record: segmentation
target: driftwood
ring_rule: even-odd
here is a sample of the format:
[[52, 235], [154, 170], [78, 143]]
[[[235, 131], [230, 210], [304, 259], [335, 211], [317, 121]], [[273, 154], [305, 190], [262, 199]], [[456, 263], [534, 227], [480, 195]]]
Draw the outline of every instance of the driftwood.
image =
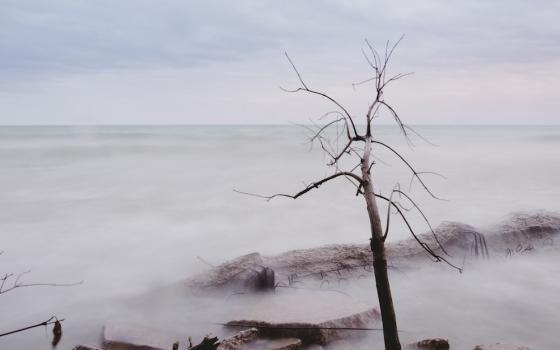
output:
[[380, 313], [376, 309], [372, 309], [349, 316], [317, 323], [289, 322], [282, 322], [276, 323], [257, 320], [236, 320], [226, 323], [225, 326], [231, 328], [257, 328], [261, 337], [274, 339], [289, 338], [296, 338], [301, 340], [303, 345], [314, 344], [324, 344], [356, 334], [356, 332], [373, 331], [381, 331], [381, 328], [373, 328], [367, 327], [375, 324], [379, 324], [380, 320]]

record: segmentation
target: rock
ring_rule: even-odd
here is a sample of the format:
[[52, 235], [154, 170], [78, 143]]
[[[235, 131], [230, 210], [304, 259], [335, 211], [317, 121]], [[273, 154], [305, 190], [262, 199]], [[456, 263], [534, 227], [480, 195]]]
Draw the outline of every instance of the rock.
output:
[[479, 345], [475, 346], [473, 350], [530, 350], [528, 347], [516, 345], [509, 344], [495, 343], [496, 344], [486, 345]]
[[275, 272], [271, 268], [263, 266], [254, 266], [247, 269], [244, 273], [240, 274], [240, 282], [242, 283], [245, 290], [259, 291], [263, 291], [272, 290], [275, 288]]
[[206, 336], [205, 336], [201, 342], [202, 343], [196, 344], [198, 345], [191, 346], [187, 349], [192, 350], [217, 350], [219, 342], [217, 337], [212, 337], [210, 335]]
[[173, 335], [167, 334], [164, 332], [143, 327], [133, 327], [122, 325], [111, 324], [103, 326], [103, 348], [106, 350], [167, 350], [172, 349], [173, 344], [179, 340]]
[[[220, 290], [227, 285], [250, 290], [261, 290], [271, 288], [275, 283], [284, 286], [291, 286], [295, 283], [304, 283], [320, 287], [333, 284], [348, 279], [372, 276], [372, 254], [368, 244], [339, 244], [315, 248], [294, 250], [273, 256], [262, 256], [257, 253], [248, 254], [222, 264], [214, 268], [207, 273], [188, 280], [185, 285], [191, 290], [209, 289]], [[423, 233], [417, 236], [439, 255], [445, 255], [440, 245], [454, 257], [489, 257], [492, 253], [503, 254], [507, 251], [516, 252], [526, 252], [541, 246], [553, 245], [555, 237], [560, 233], [560, 215], [555, 213], [541, 212], [539, 213], [516, 213], [503, 223], [483, 232], [467, 224], [452, 222], [444, 222], [434, 230], [437, 240], [432, 232]], [[390, 263], [389, 268], [416, 268], [419, 262], [431, 263], [423, 249], [413, 238], [395, 242], [386, 243], [387, 255]]]
[[301, 349], [302, 345], [302, 341], [300, 339], [294, 338], [284, 338], [280, 339], [277, 339], [269, 341], [266, 346], [266, 350], [296, 350]]
[[552, 213], [544, 212], [530, 214], [526, 213], [514, 213], [505, 221], [493, 229], [493, 234], [489, 236], [489, 244], [496, 248], [500, 252], [522, 253], [531, 251], [539, 246], [549, 245], [553, 245], [555, 236], [560, 232], [560, 217]]
[[[274, 339], [285, 338], [295, 338], [300, 339], [303, 345], [312, 344], [326, 344], [334, 340], [339, 339], [353, 335], [359, 331], [346, 329], [349, 328], [365, 328], [375, 323], [378, 323], [380, 318], [379, 312], [375, 309], [368, 310], [345, 317], [317, 323], [291, 322], [279, 323], [275, 323], [257, 320], [236, 320], [226, 323], [226, 327], [237, 327], [258, 328], [261, 336]], [[336, 328], [346, 328], [344, 329], [334, 329]]]
[[450, 346], [448, 340], [441, 338], [433, 338], [431, 339], [425, 339], [408, 345], [404, 348], [410, 350], [416, 350], [414, 349], [423, 350], [446, 350], [450, 349]]
[[255, 328], [251, 328], [242, 331], [238, 333], [231, 337], [222, 340], [218, 346], [217, 350], [230, 350], [241, 349], [248, 344], [258, 339], [259, 331]]
[[93, 347], [91, 347], [83, 345], [78, 345], [74, 347], [73, 350], [100, 350], [100, 349]]
[[188, 281], [186, 284], [188, 288], [205, 289], [223, 287], [228, 286], [232, 288], [245, 288], [247, 279], [254, 275], [253, 271], [258, 268], [263, 266], [263, 259], [259, 253], [252, 253], [250, 254], [244, 255], [213, 268], [209, 272]]

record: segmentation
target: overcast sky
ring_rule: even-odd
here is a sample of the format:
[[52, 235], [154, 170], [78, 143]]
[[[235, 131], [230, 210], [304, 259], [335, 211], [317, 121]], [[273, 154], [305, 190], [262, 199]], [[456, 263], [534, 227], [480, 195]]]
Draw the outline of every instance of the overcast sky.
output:
[[382, 49], [386, 40], [395, 40], [406, 34], [392, 61], [391, 72], [415, 72], [397, 83], [386, 92], [386, 99], [398, 108], [402, 118], [410, 124], [558, 124], [560, 120], [560, 1], [453, 1], [449, 0], [395, 1], [294, 1], [80, 0], [0, 0], [0, 124], [216, 124], [304, 122], [333, 108], [315, 97], [284, 93], [278, 87], [297, 87], [298, 82], [283, 54], [287, 50], [310, 86], [337, 96], [356, 116], [365, 112], [372, 88], [365, 85], [354, 92], [351, 83], [368, 78], [371, 73], [361, 53], [365, 37]]

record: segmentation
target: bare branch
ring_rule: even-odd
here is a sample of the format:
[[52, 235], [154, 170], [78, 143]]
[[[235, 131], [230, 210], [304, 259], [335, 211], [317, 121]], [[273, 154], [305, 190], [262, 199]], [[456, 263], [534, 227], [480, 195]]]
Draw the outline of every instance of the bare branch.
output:
[[381, 89], [385, 88], [388, 84], [395, 81], [410, 75], [414, 74], [414, 72], [410, 72], [406, 73], [401, 73], [397, 74], [386, 81], [381, 85]]
[[438, 197], [434, 194], [431, 191], [419, 175], [423, 173], [429, 173], [427, 172], [417, 172], [407, 160], [398, 152], [395, 149], [388, 145], [382, 142], [376, 140], [372, 140], [371, 142], [383, 146], [388, 149], [398, 157], [412, 172], [414, 177], [416, 177], [419, 181], [423, 187], [433, 198], [441, 200], [445, 200], [445, 199]]
[[321, 185], [331, 180], [341, 176], [350, 177], [356, 180], [360, 183], [362, 183], [362, 179], [357, 175], [353, 173], [349, 172], [339, 172], [332, 175], [312, 183], [308, 185], [302, 190], [293, 195], [280, 193], [268, 196], [245, 192], [234, 189], [234, 193], [235, 192], [264, 199], [268, 201], [274, 198], [279, 197], [285, 197], [289, 198], [296, 199], [301, 196], [314, 189], [318, 189]]
[[397, 183], [391, 192], [388, 205], [387, 210], [386, 227], [385, 232], [383, 236], [383, 240], [385, 240], [387, 236], [389, 231], [390, 221], [391, 207], [393, 204], [393, 196], [399, 186], [399, 184]]
[[425, 142], [433, 146], [437, 147], [438, 145], [433, 143], [419, 133], [415, 130], [409, 126], [407, 125], [403, 126], [409, 131], [416, 135], [418, 137]]
[[[377, 64], [374, 64], [367, 55], [364, 49], [361, 49], [361, 51], [365, 59], [372, 69], [376, 70], [377, 68]], [[366, 38], [366, 43], [368, 42]]]
[[8, 292], [12, 291], [18, 288], [33, 287], [38, 286], [61, 287], [67, 287], [76, 286], [81, 284], [85, 281], [81, 281], [72, 283], [21, 283], [20, 280], [23, 276], [31, 272], [31, 270], [29, 270], [21, 273], [16, 276], [13, 282], [9, 287], [5, 288], [6, 283], [10, 278], [15, 277], [13, 273], [8, 274], [4, 274], [4, 276], [0, 278], [1, 283], [0, 284], [0, 294], [4, 294]]
[[338, 102], [327, 94], [317, 91], [309, 89], [303, 80], [299, 72], [293, 62], [289, 56], [286, 51], [285, 54], [291, 65], [297, 75], [299, 80], [303, 87], [293, 90], [289, 90], [282, 88], [280, 88], [284, 91], [289, 92], [295, 92], [304, 91], [309, 93], [318, 95], [323, 97], [335, 104], [339, 108], [340, 108], [349, 120], [353, 130], [355, 136], [359, 136], [354, 122], [352, 117], [348, 111]]
[[393, 108], [393, 107], [383, 101], [379, 101], [379, 103], [386, 107], [391, 113], [400, 129], [403, 133], [406, 137], [407, 136], [407, 132], [405, 126], [404, 128], [404, 124], [397, 113]]
[[59, 322], [63, 322], [65, 320], [63, 319], [58, 320], [55, 316], [52, 316], [52, 317], [45, 321], [30, 326], [15, 330], [7, 332], [0, 334], [0, 338], [1, 337], [9, 335], [27, 330], [38, 327], [43, 326], [45, 326]]
[[306, 90], [307, 89], [308, 89], [307, 85], [306, 85], [301, 76], [301, 75], [297, 69], [295, 65], [289, 56], [287, 52], [285, 52], [285, 55], [293, 69], [297, 75], [300, 82]]
[[437, 244], [444, 254], [451, 257], [452, 256], [448, 253], [440, 242], [436, 234], [427, 217], [416, 203], [410, 196], [399, 189], [394, 190], [394, 192], [396, 192], [405, 197], [421, 215], [428, 226]]
[[311, 137], [311, 141], [315, 140], [320, 134], [334, 124], [344, 120], [344, 118], [338, 118], [340, 119], [336, 119], [326, 124], [322, 127]]
[[351, 139], [338, 154], [338, 155], [334, 156], [332, 162], [328, 165], [333, 165], [337, 163], [343, 155], [347, 153], [353, 142], [353, 139]]
[[350, 131], [347, 118], [343, 113], [337, 110], [335, 111], [331, 111], [324, 114], [320, 117], [317, 119], [321, 120], [328, 116], [332, 114], [338, 114], [344, 121], [346, 134], [347, 134], [348, 139], [351, 139]]
[[430, 256], [434, 258], [436, 262], [442, 261], [451, 267], [455, 268], [460, 272], [462, 272], [462, 269], [456, 266], [443, 257], [434, 252], [426, 243], [421, 240], [412, 228], [405, 215], [395, 203], [390, 201], [388, 198], [379, 194], [375, 194], [376, 197], [384, 200], [390, 203], [397, 211], [405, 223], [410, 232], [413, 237], [417, 242]]
[[356, 82], [357, 83], [352, 83], [352, 87], [355, 89], [356, 86], [364, 84], [371, 81], [375, 81], [377, 78], [377, 76], [376, 76], [369, 78], [362, 81]]
[[[417, 176], [418, 175], [428, 174], [437, 176], [443, 179], [447, 179], [447, 177], [439, 173], [431, 171], [423, 171], [421, 172], [417, 172]], [[409, 193], [412, 189], [413, 180], [417, 177], [413, 174], [411, 177], [411, 179], [409, 185]]]

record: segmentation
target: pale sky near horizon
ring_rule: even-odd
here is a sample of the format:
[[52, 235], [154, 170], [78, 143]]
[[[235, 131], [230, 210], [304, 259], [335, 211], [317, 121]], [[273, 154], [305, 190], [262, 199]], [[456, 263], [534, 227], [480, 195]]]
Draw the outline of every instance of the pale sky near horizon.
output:
[[[379, 48], [405, 34], [392, 62], [391, 71], [395, 73], [415, 72], [386, 90], [386, 99], [396, 107], [404, 120], [412, 124], [560, 124], [560, 2], [503, 0], [490, 1], [414, 0], [372, 1], [303, 1], [59, 0], [0, 0], [0, 125], [57, 124], [275, 124], [307, 121], [333, 109], [329, 104], [315, 97], [282, 92], [279, 87], [295, 88], [299, 84], [284, 56], [287, 50], [310, 87], [333, 94], [357, 116], [365, 113], [372, 88], [364, 84], [355, 92], [351, 84], [369, 77], [371, 73], [360, 52], [366, 37]], [[382, 116], [379, 122], [390, 122], [388, 116]]]

